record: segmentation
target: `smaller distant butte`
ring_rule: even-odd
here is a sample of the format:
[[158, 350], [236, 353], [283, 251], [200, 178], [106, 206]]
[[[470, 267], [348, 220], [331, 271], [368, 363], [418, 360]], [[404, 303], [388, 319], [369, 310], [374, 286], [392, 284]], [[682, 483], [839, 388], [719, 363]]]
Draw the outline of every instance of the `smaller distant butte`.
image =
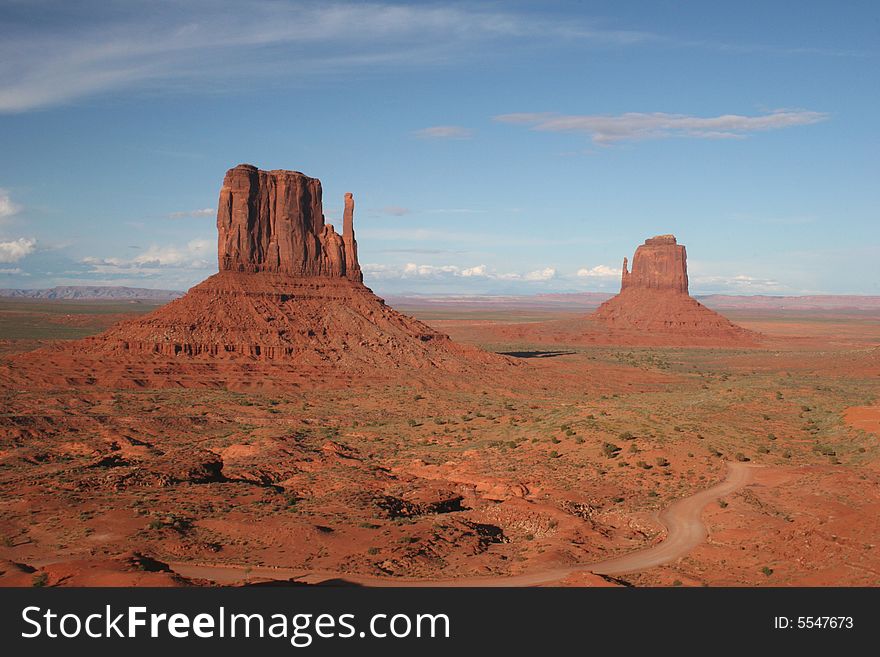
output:
[[609, 328], [633, 333], [671, 335], [686, 341], [690, 337], [702, 343], [708, 339], [722, 345], [753, 344], [758, 336], [754, 333], [736, 325], [718, 313], [707, 308], [689, 295], [686, 248], [670, 233], [647, 239], [636, 250], [630, 272], [627, 259], [623, 260], [621, 287], [620, 293], [604, 303], [591, 315], [590, 319]]

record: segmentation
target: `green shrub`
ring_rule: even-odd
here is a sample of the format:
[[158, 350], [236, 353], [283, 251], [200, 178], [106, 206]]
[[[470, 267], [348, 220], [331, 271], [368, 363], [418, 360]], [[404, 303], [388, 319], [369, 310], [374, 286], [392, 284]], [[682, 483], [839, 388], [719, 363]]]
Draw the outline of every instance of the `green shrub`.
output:
[[607, 458], [615, 458], [622, 449], [618, 446], [608, 442], [604, 442], [602, 449], [603, 453]]

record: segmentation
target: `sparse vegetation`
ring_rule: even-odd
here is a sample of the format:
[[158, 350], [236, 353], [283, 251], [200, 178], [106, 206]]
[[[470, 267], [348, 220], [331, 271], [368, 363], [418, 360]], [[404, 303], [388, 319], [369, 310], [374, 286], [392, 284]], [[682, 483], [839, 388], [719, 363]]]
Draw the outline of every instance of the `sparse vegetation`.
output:
[[618, 446], [609, 442], [604, 442], [602, 449], [603, 454], [608, 458], [615, 458], [622, 449]]

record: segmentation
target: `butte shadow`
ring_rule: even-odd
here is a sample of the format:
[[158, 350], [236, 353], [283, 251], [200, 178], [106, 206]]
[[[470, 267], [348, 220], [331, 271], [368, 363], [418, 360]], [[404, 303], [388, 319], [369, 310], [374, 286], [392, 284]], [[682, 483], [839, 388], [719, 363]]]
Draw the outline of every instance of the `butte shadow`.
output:
[[660, 235], [646, 240], [636, 250], [632, 265], [632, 272], [628, 271], [628, 260], [624, 258], [620, 293], [605, 302], [590, 315], [569, 319], [504, 327], [501, 332], [512, 339], [527, 340], [537, 343], [570, 344], [610, 344], [660, 346], [752, 347], [760, 345], [762, 335], [736, 325], [718, 313], [706, 307], [689, 295], [686, 250], [673, 235]]
[[0, 378], [28, 380], [53, 385], [95, 385], [118, 388], [143, 387], [209, 387], [244, 389], [298, 381], [316, 382], [329, 377], [343, 382], [401, 371], [482, 375], [515, 366], [514, 360], [452, 342], [447, 335], [391, 308], [364, 285], [353, 227], [354, 200], [346, 193], [342, 236], [324, 220], [321, 181], [298, 172], [285, 170], [263, 171], [245, 163], [227, 171], [220, 193], [217, 216], [219, 272], [189, 290], [186, 295], [145, 316], [122, 322], [101, 334], [14, 357]]

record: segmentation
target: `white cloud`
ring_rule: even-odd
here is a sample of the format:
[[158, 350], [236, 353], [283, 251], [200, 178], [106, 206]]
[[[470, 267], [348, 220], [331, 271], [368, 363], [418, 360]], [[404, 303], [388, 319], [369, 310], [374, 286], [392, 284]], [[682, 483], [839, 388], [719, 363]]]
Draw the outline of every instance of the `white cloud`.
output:
[[445, 279], [449, 280], [461, 278], [506, 281], [516, 281], [539, 282], [553, 280], [557, 275], [557, 269], [550, 267], [525, 273], [511, 272], [498, 272], [483, 264], [467, 267], [449, 264], [442, 265], [418, 264], [413, 262], [398, 266], [379, 264], [366, 264], [362, 266], [363, 271], [370, 277], [387, 280], [395, 279], [427, 278], [440, 280]]
[[555, 278], [556, 274], [556, 269], [554, 268], [548, 267], [546, 268], [530, 272], [524, 275], [523, 279], [529, 281], [546, 281]]
[[594, 278], [619, 278], [622, 274], [622, 270], [604, 265], [598, 265], [591, 268], [581, 268], [577, 270], [576, 275], [579, 277]]
[[26, 275], [21, 268], [0, 268], [0, 275]]
[[464, 277], [483, 277], [487, 276], [487, 265], [479, 265], [477, 266], [468, 268], [461, 270], [460, 275]]
[[216, 242], [206, 239], [198, 238], [192, 240], [182, 247], [177, 245], [152, 245], [141, 254], [131, 259], [115, 257], [89, 257], [83, 258], [82, 263], [91, 266], [94, 273], [118, 273], [122, 271], [139, 270], [146, 272], [163, 268], [192, 269], [209, 269], [212, 265], [210, 257], [216, 249]]
[[700, 117], [681, 114], [655, 113], [626, 113], [618, 115], [559, 115], [552, 113], [517, 113], [494, 116], [494, 120], [505, 123], [530, 125], [532, 130], [552, 132], [572, 132], [586, 134], [596, 144], [604, 145], [617, 142], [682, 137], [709, 139], [739, 139], [758, 132], [812, 124], [825, 120], [830, 116], [826, 113], [813, 111], [780, 109], [759, 116], [747, 116], [730, 114], [713, 117]]
[[169, 218], [178, 219], [178, 218], [199, 217], [212, 216], [216, 214], [216, 209], [212, 208], [204, 208], [195, 210], [175, 212], [168, 214]]
[[21, 207], [13, 202], [9, 193], [7, 190], [0, 188], [0, 219], [10, 217], [20, 212]]
[[418, 137], [432, 139], [469, 139], [473, 134], [473, 130], [459, 126], [449, 125], [440, 125], [425, 128], [415, 131], [413, 134]]
[[20, 239], [0, 242], [0, 263], [12, 263], [17, 262], [35, 251], [37, 241], [34, 239], [18, 238]]
[[690, 288], [711, 292], [725, 292], [741, 294], [781, 293], [788, 288], [776, 279], [763, 278], [742, 274], [728, 276], [720, 275], [698, 276], [691, 276]]
[[206, 239], [195, 239], [186, 244], [185, 248], [181, 249], [176, 246], [166, 246], [162, 247], [152, 246], [144, 253], [139, 255], [132, 260], [135, 265], [144, 266], [204, 268], [209, 266], [207, 259], [216, 248], [216, 243]]

